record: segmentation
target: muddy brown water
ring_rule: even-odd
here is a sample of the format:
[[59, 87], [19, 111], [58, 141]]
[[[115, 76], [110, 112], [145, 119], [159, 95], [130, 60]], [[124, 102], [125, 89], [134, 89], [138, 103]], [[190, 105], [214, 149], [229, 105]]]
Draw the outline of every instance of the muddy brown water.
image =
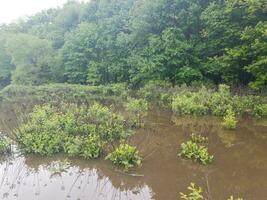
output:
[[[66, 159], [65, 155], [57, 155], [51, 158], [35, 156], [13, 156], [0, 158], [0, 199], [39, 200], [59, 200], [67, 199], [76, 200], [174, 200], [179, 199], [179, 192], [187, 192], [187, 187], [192, 181], [203, 188], [206, 198], [213, 200], [225, 200], [231, 195], [242, 197], [246, 200], [267, 200], [267, 121], [254, 120], [247, 118], [240, 120], [236, 131], [226, 131], [221, 128], [219, 118], [207, 117], [199, 117], [175, 118], [170, 111], [151, 111], [146, 121], [145, 128], [138, 130], [130, 142], [137, 146], [144, 158], [143, 166], [129, 172], [131, 175], [125, 173], [102, 158], [97, 160], [68, 159], [71, 166], [61, 173], [54, 174], [49, 167], [53, 161]], [[215, 156], [212, 164], [208, 166], [203, 166], [181, 158], [177, 156], [180, 144], [188, 139], [191, 132], [199, 133], [209, 138], [209, 152]], [[5, 123], [13, 124], [11, 117], [7, 113], [3, 114]]]

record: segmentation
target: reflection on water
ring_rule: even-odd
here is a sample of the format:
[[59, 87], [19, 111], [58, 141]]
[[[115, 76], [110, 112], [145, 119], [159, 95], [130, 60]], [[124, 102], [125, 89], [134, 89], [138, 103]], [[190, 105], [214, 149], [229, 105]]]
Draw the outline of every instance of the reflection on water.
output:
[[[136, 185], [128, 187], [123, 181], [114, 184], [109, 176], [102, 171], [100, 167], [92, 165], [92, 168], [82, 168], [78, 166], [72, 166], [65, 172], [53, 176], [47, 165], [50, 161], [45, 161], [47, 164], [34, 165], [37, 163], [28, 163], [26, 158], [20, 157], [13, 160], [5, 161], [0, 166], [0, 199], [20, 199], [24, 200], [39, 199], [85, 199], [152, 199], [152, 192], [149, 186], [141, 183], [137, 180]], [[37, 160], [41, 158], [28, 158]]]
[[[110, 200], [114, 199], [131, 200], [177, 200], [179, 191], [185, 191], [190, 182], [195, 182], [205, 190], [205, 196], [217, 200], [226, 200], [230, 195], [241, 196], [247, 200], [266, 200], [267, 194], [267, 155], [267, 130], [265, 121], [255, 121], [248, 119], [240, 120], [237, 131], [225, 131], [220, 127], [221, 119], [212, 117], [176, 118], [166, 111], [154, 111], [146, 118], [146, 128], [137, 131], [135, 137], [131, 139], [131, 143], [137, 146], [144, 158], [144, 165], [130, 173], [144, 175], [142, 176], [133, 176], [119, 171], [109, 162], [102, 159], [94, 160], [68, 159], [71, 165], [67, 170], [55, 175], [49, 170], [50, 164], [54, 161], [67, 159], [64, 155], [59, 155], [49, 158], [44, 158], [36, 156], [20, 156], [13, 158], [0, 158], [0, 199], [19, 199], [23, 200], [40, 199], [63, 199]], [[182, 159], [177, 156], [180, 144], [189, 138], [192, 132], [199, 133], [209, 138], [209, 152], [215, 156], [214, 161], [210, 166], [201, 166], [190, 161]], [[11, 124], [15, 124], [10, 114], [4, 116], [5, 120]]]

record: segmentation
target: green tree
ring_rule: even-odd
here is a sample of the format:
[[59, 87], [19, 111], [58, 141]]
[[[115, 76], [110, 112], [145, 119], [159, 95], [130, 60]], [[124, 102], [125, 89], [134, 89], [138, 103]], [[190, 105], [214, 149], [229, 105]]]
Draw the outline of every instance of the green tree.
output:
[[12, 82], [15, 84], [38, 85], [48, 82], [50, 78], [53, 59], [54, 51], [52, 47], [51, 42], [37, 38], [37, 37], [25, 34], [17, 34], [11, 36], [7, 41], [6, 46], [8, 54], [11, 58], [12, 63], [16, 66], [15, 70], [12, 74]]

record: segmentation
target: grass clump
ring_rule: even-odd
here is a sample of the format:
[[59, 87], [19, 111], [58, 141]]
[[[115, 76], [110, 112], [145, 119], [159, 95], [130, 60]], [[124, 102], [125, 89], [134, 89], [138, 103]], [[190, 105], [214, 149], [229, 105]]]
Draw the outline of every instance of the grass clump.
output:
[[203, 195], [203, 191], [201, 187], [196, 186], [196, 184], [194, 183], [190, 183], [190, 186], [188, 186], [188, 190], [191, 192], [189, 194], [185, 194], [181, 192], [180, 193], [180, 198], [186, 200], [200, 200], [204, 199]]
[[231, 107], [229, 107], [226, 112], [226, 115], [225, 115], [223, 124], [222, 124], [224, 128], [229, 129], [231, 130], [236, 129], [237, 123], [237, 119], [236, 121], [235, 115]]
[[2, 136], [0, 136], [0, 154], [4, 154], [12, 152], [11, 151], [11, 140], [6, 137]]
[[140, 166], [142, 162], [142, 158], [140, 157], [139, 153], [136, 148], [131, 146], [127, 144], [122, 144], [117, 148], [116, 148], [114, 152], [110, 153], [106, 158], [106, 159], [110, 160], [115, 164], [119, 165], [124, 168], [124, 170], [128, 171], [129, 169], [134, 167], [136, 166]]
[[187, 141], [186, 143], [182, 143], [181, 146], [181, 152], [179, 155], [188, 159], [190, 159], [194, 161], [194, 162], [198, 162], [204, 165], [206, 165], [213, 161], [213, 156], [208, 153], [208, 151], [207, 147], [200, 145], [192, 141]]

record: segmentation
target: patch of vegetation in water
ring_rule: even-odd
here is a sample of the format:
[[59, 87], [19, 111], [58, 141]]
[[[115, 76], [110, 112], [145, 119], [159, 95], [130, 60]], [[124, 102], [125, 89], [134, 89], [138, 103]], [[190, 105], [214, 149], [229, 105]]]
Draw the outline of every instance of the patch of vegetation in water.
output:
[[212, 162], [213, 158], [213, 156], [209, 154], [207, 147], [200, 145], [192, 141], [188, 141], [186, 142], [181, 144], [181, 151], [179, 155], [180, 156], [185, 157], [185, 158], [193, 160], [194, 162], [198, 162], [204, 165], [206, 165]]
[[63, 152], [73, 156], [80, 156], [86, 158], [95, 158], [99, 157], [105, 144], [110, 144], [112, 145], [126, 138], [130, 135], [130, 130], [126, 127], [124, 117], [105, 106], [96, 103], [88, 107], [84, 106], [78, 106], [75, 104], [63, 104], [56, 108], [50, 105], [37, 106], [30, 115], [29, 119], [20, 126], [15, 133], [18, 141], [23, 150], [27, 153], [34, 153], [44, 155], [51, 155], [56, 153]]
[[136, 128], [141, 127], [145, 126], [144, 125], [142, 122], [142, 120], [147, 114], [149, 108], [148, 103], [145, 99], [137, 99], [129, 98], [127, 102], [126, 102], [124, 106], [125, 106], [127, 113], [128, 111], [129, 118], [129, 122], [131, 126]]
[[233, 130], [236, 129], [237, 123], [237, 119], [236, 121], [235, 115], [232, 109], [232, 107], [229, 107], [226, 112], [226, 114], [224, 118], [224, 120], [222, 124], [225, 129]]
[[124, 170], [128, 171], [129, 169], [134, 167], [136, 166], [140, 166], [142, 162], [142, 159], [137, 150], [136, 147], [133, 147], [127, 144], [122, 144], [117, 148], [116, 148], [114, 152], [110, 153], [106, 158], [107, 159], [113, 162], [113, 163], [123, 167], [124, 169]]
[[208, 141], [208, 137], [204, 137], [198, 134], [194, 133], [192, 133], [191, 136], [191, 138], [190, 138], [192, 142], [197, 143], [207, 143]]
[[174, 93], [172, 100], [172, 109], [176, 115], [204, 115], [225, 116], [229, 107], [233, 107], [233, 112], [237, 115], [241, 115], [245, 113], [249, 113], [254, 116], [259, 117], [266, 117], [266, 105], [265, 101], [266, 101], [263, 97], [255, 96], [243, 96], [231, 95], [230, 91], [230, 87], [226, 85], [220, 85], [218, 91], [214, 91], [203, 87], [196, 91], [184, 90]]
[[[180, 192], [180, 199], [189, 200], [203, 200], [205, 199], [203, 193], [203, 189], [199, 186], [198, 186], [194, 183], [190, 183], [190, 184], [187, 188], [189, 191], [189, 193], [187, 194]], [[235, 198], [232, 196], [231, 196], [226, 200], [243, 200], [243, 198]]]
[[180, 192], [180, 198], [186, 200], [200, 200], [204, 199], [203, 195], [203, 191], [201, 187], [199, 187], [194, 183], [190, 183], [190, 187], [189, 185], [187, 188], [190, 192], [187, 194]]

